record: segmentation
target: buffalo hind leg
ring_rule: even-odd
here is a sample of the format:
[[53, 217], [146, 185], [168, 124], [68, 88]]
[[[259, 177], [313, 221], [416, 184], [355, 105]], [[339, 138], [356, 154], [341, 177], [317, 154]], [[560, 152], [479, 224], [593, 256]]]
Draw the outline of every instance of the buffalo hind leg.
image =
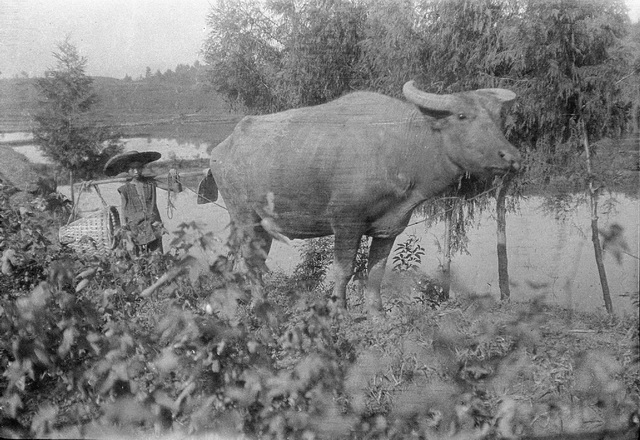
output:
[[380, 292], [381, 284], [384, 276], [387, 260], [395, 241], [395, 237], [387, 238], [378, 238], [373, 236], [369, 252], [368, 263], [368, 277], [366, 291], [369, 310], [376, 313], [382, 311], [382, 302]]
[[334, 259], [334, 269], [335, 283], [333, 292], [332, 301], [339, 307], [346, 308], [346, 287], [353, 274], [354, 263], [361, 235], [350, 231], [341, 231], [337, 230], [335, 234]]

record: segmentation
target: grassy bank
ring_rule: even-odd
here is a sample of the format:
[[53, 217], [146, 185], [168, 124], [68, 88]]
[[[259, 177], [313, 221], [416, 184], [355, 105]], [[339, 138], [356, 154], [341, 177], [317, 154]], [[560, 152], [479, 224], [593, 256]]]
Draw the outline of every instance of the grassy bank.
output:
[[[614, 318], [600, 313], [575, 313], [534, 302], [523, 304], [498, 303], [486, 297], [471, 296], [437, 305], [425, 300], [410, 272], [393, 272], [385, 297], [384, 318], [364, 314], [362, 292], [350, 287], [348, 311], [332, 311], [325, 300], [332, 285], [320, 283], [309, 290], [303, 281], [317, 278], [311, 265], [304, 265], [291, 276], [275, 272], [264, 278], [268, 301], [251, 306], [249, 283], [254, 274], [227, 264], [227, 247], [187, 225], [169, 254], [133, 256], [120, 246], [111, 255], [83, 258], [30, 232], [38, 230], [50, 237], [57, 233], [46, 213], [24, 217], [0, 192], [0, 212], [6, 236], [2, 246], [15, 252], [0, 276], [0, 349], [1, 435], [84, 437], [219, 435], [228, 438], [406, 439], [582, 438], [585, 432], [617, 432], [617, 438], [635, 438], [637, 427], [629, 424], [640, 407], [640, 373], [638, 369], [638, 318]], [[148, 290], [164, 274], [172, 274], [165, 285]], [[228, 246], [240, 244], [232, 238]]]

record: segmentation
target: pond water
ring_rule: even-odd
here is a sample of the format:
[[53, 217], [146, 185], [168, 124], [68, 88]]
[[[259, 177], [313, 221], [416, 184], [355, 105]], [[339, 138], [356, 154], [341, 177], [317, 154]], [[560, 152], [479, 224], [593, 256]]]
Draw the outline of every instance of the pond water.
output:
[[[541, 197], [530, 197], [521, 201], [519, 212], [507, 214], [507, 241], [512, 300], [524, 301], [544, 293], [547, 301], [578, 310], [605, 309], [592, 246], [588, 205], [584, 203], [559, 218], [543, 209], [545, 199]], [[604, 230], [615, 223], [623, 227], [628, 249], [619, 265], [612, 254], [605, 252], [604, 259], [614, 308], [618, 314], [638, 314], [638, 309], [631, 303], [631, 297], [638, 289], [638, 245], [639, 205], [637, 199], [618, 194], [609, 213], [600, 215], [599, 226]], [[499, 298], [496, 249], [496, 232], [495, 211], [490, 209], [480, 215], [476, 225], [468, 230], [468, 254], [455, 255], [452, 262], [452, 295], [469, 293], [486, 294]], [[166, 192], [158, 190], [158, 204], [166, 229], [176, 231], [180, 223], [195, 221], [206, 231], [211, 231], [224, 240], [228, 233], [229, 216], [222, 201], [219, 205], [196, 205], [195, 188], [189, 188], [175, 197], [172, 215], [165, 209], [167, 202]], [[439, 249], [444, 233], [443, 224], [436, 224], [429, 228], [418, 218], [414, 218], [410, 227], [396, 239], [396, 245], [412, 235], [416, 235], [427, 253], [422, 259], [421, 269], [431, 276], [436, 275], [443, 256]], [[267, 263], [271, 269], [290, 273], [300, 260], [298, 247], [302, 242], [294, 239], [291, 246], [275, 241]], [[101, 185], [101, 193], [109, 204], [119, 206], [118, 184]], [[79, 206], [81, 210], [95, 209], [101, 206], [98, 195], [89, 193], [82, 196]], [[165, 236], [165, 250], [172, 237]], [[68, 188], [62, 188], [62, 192], [68, 193]]]
[[32, 133], [26, 132], [9, 132], [5, 133], [0, 131], [0, 143], [12, 142], [21, 141], [19, 142], [25, 141], [29, 141], [33, 139]]
[[[138, 151], [147, 151], [151, 150], [160, 152], [162, 156], [161, 160], [180, 159], [185, 160], [209, 158], [210, 148], [209, 143], [180, 143], [173, 139], [165, 139], [146, 137], [135, 137], [131, 138], [122, 138], [124, 145], [125, 151], [137, 150]], [[43, 155], [37, 145], [28, 145], [12, 146], [15, 151], [25, 156], [30, 162], [41, 164], [51, 163]], [[17, 141], [26, 142], [32, 139], [31, 133], [3, 133], [0, 137], [0, 144]]]

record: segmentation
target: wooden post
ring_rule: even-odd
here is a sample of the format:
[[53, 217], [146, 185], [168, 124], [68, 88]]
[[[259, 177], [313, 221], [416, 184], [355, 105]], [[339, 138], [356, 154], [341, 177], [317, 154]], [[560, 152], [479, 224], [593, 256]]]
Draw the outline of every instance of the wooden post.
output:
[[451, 243], [452, 237], [451, 233], [452, 229], [453, 211], [456, 207], [456, 200], [449, 198], [446, 203], [445, 220], [444, 225], [445, 229], [444, 234], [444, 261], [442, 267], [442, 271], [443, 277], [442, 277], [444, 296], [447, 301], [450, 297], [451, 275]]
[[587, 179], [590, 204], [592, 241], [594, 246], [595, 258], [600, 280], [606, 309], [609, 314], [613, 314], [613, 308], [603, 258], [601, 243], [599, 239], [598, 220], [598, 194], [599, 188], [595, 188], [594, 183], [594, 178], [592, 170], [591, 158], [587, 132], [583, 119], [580, 119], [583, 138], [583, 144], [585, 152], [587, 171]]
[[500, 296], [501, 300], [506, 301], [510, 301], [510, 292], [508, 266], [507, 246], [506, 225], [506, 207], [505, 205], [507, 192], [513, 178], [509, 175], [505, 175], [502, 179], [502, 184], [497, 188], [496, 195], [497, 236], [497, 247], [498, 269]]

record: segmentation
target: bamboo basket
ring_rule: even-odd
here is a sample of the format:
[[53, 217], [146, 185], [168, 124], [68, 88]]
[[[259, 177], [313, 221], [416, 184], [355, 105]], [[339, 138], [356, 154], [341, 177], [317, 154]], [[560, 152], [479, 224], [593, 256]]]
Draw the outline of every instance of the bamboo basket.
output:
[[89, 256], [107, 255], [112, 250], [116, 247], [117, 243], [115, 235], [116, 231], [120, 226], [120, 219], [118, 209], [114, 206], [108, 206], [98, 191], [103, 203], [103, 208], [98, 211], [84, 217], [71, 221], [76, 218], [77, 212], [74, 210], [69, 219], [67, 225], [60, 227], [58, 237], [61, 244], [69, 246], [77, 252], [84, 255]]

